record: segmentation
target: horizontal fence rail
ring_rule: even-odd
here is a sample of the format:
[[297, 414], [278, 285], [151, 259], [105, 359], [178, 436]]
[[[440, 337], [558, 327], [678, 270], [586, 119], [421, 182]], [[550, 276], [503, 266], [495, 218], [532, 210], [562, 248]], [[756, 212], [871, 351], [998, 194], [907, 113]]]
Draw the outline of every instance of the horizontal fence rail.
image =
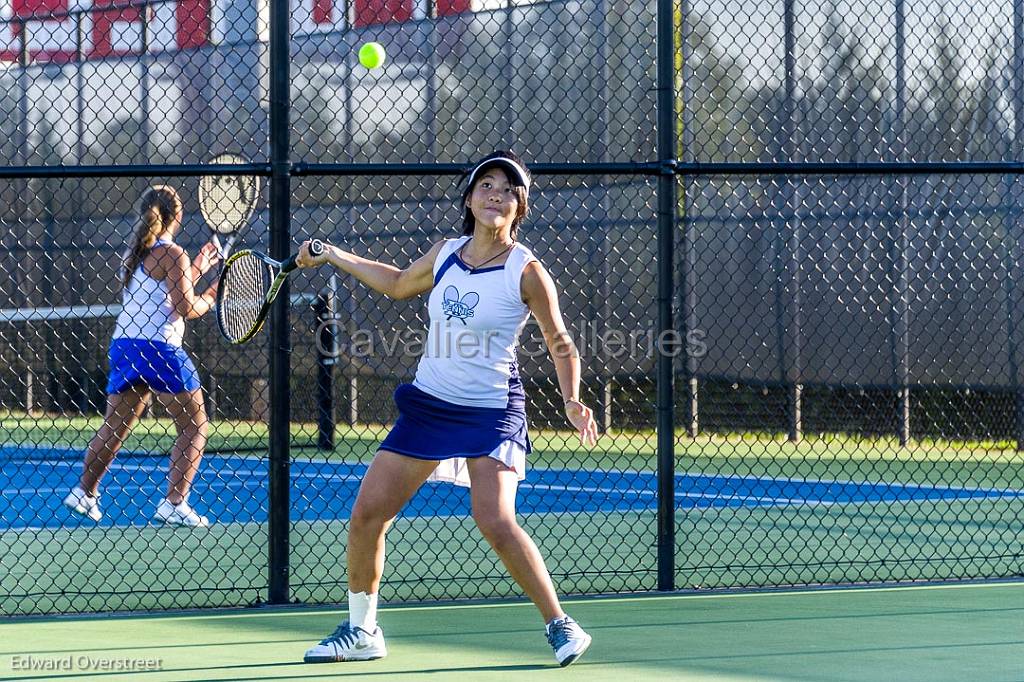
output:
[[[1024, 163], [1010, 162], [845, 162], [823, 163], [808, 162], [790, 163], [688, 163], [670, 159], [663, 163], [541, 163], [530, 165], [531, 174], [540, 176], [579, 175], [659, 175], [665, 173], [697, 177], [779, 175], [813, 176], [908, 175], [950, 175], [995, 174], [1018, 175], [1024, 173]], [[154, 176], [181, 177], [209, 175], [214, 168], [208, 165], [192, 165], [94, 166], [30, 166], [0, 168], [0, 178], [150, 177]], [[342, 164], [297, 162], [290, 165], [289, 174], [296, 177], [309, 176], [349, 176], [462, 175], [472, 169], [471, 164]], [[216, 166], [218, 173], [269, 176], [272, 171], [268, 164], [225, 164]]]

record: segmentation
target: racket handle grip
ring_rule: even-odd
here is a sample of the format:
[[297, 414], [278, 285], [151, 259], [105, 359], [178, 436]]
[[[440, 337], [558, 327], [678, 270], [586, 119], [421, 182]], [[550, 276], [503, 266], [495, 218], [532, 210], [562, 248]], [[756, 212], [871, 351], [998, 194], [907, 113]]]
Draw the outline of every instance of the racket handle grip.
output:
[[[312, 255], [317, 256], [322, 255], [325, 251], [325, 245], [321, 240], [315, 239], [310, 242], [309, 250]], [[281, 269], [283, 273], [288, 273], [295, 270], [298, 267], [296, 261], [298, 254], [295, 254], [290, 257], [282, 264]]]

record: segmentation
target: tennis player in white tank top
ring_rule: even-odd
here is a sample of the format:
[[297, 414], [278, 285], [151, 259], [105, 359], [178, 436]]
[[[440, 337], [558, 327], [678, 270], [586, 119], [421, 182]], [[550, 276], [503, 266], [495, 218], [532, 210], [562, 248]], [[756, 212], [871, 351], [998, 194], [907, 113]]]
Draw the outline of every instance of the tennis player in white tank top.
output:
[[561, 316], [553, 281], [530, 251], [514, 240], [527, 210], [531, 176], [513, 153], [501, 150], [484, 158], [472, 169], [463, 198], [464, 212], [463, 237], [436, 243], [427, 254], [404, 269], [360, 257], [332, 246], [321, 257], [313, 257], [304, 243], [297, 263], [304, 268], [328, 263], [392, 299], [406, 299], [428, 292], [430, 324], [426, 346], [413, 383], [399, 386], [394, 395], [400, 415], [363, 478], [351, 516], [348, 540], [349, 619], [304, 654], [306, 663], [377, 659], [387, 654], [383, 633], [376, 621], [377, 594], [383, 571], [384, 536], [387, 526], [425, 481], [432, 477], [471, 485], [472, 514], [477, 526], [544, 619], [548, 639], [561, 666], [573, 664], [589, 646], [592, 638], [562, 610], [552, 581], [536, 545], [516, 522], [515, 489], [523, 476], [530, 447], [525, 412], [525, 400], [515, 358], [519, 334], [531, 312], [537, 320], [553, 359], [568, 418], [586, 446], [597, 442], [592, 411], [579, 400], [580, 361]]
[[109, 350], [108, 398], [104, 422], [88, 445], [79, 483], [65, 496], [64, 505], [78, 515], [100, 522], [103, 518], [99, 495], [100, 482], [147, 404], [152, 392], [174, 420], [177, 436], [171, 452], [166, 495], [153, 512], [153, 521], [164, 524], [196, 528], [209, 527], [209, 519], [196, 512], [187, 501], [206, 444], [207, 422], [198, 372], [182, 346], [186, 319], [196, 319], [213, 308], [216, 294], [215, 283], [200, 294], [193, 289], [196, 281], [219, 261], [219, 252], [213, 244], [206, 244], [193, 262], [174, 240], [183, 216], [182, 203], [174, 189], [163, 185], [150, 188], [141, 199], [139, 224], [124, 261], [122, 310], [118, 317]]

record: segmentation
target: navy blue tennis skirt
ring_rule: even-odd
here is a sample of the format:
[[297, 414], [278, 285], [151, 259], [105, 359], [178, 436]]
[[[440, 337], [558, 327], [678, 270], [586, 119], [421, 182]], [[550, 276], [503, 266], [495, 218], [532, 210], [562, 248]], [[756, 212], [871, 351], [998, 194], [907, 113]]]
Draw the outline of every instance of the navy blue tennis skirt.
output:
[[522, 447], [527, 453], [531, 452], [525, 411], [521, 409], [483, 408], [458, 405], [437, 398], [410, 384], [402, 384], [394, 391], [394, 398], [400, 417], [378, 448], [421, 459], [443, 460], [455, 457], [485, 457], [505, 441], [511, 440]]

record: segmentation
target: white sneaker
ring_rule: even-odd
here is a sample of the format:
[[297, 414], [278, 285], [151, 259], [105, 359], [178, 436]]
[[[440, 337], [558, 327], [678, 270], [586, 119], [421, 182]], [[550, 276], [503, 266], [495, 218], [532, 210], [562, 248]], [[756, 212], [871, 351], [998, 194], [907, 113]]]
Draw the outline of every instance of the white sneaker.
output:
[[379, 626], [371, 633], [357, 627], [353, 628], [347, 619], [330, 635], [314, 646], [307, 650], [304, 656], [304, 663], [317, 663], [372, 660], [386, 656], [387, 652], [382, 630]]
[[99, 496], [90, 496], [79, 486], [77, 486], [70, 491], [63, 501], [64, 505], [76, 514], [87, 517], [92, 520], [98, 522], [102, 519], [102, 512], [99, 505]]
[[154, 521], [168, 525], [198, 528], [206, 528], [210, 526], [210, 522], [208, 518], [197, 513], [190, 507], [186, 500], [175, 506], [164, 498], [158, 506], [153, 517]]
[[565, 616], [564, 618], [552, 621], [547, 627], [547, 638], [554, 651], [556, 659], [562, 668], [578, 660], [591, 644], [592, 638], [572, 618]]

